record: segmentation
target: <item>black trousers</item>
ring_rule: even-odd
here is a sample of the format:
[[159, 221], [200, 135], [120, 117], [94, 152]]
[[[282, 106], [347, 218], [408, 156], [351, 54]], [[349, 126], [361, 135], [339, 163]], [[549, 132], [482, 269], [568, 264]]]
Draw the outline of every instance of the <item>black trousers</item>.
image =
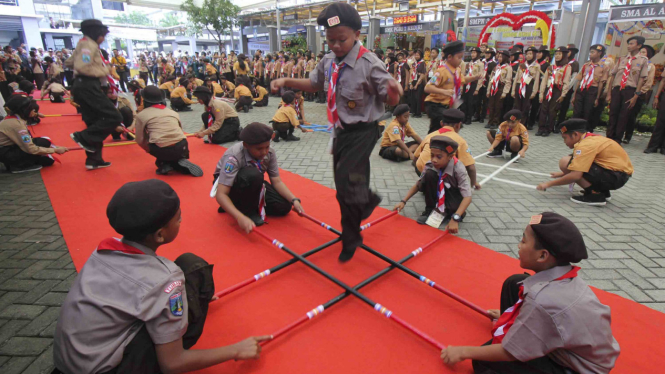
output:
[[181, 167], [176, 163], [182, 159], [189, 159], [189, 152], [187, 139], [184, 139], [173, 145], [165, 147], [160, 147], [153, 143], [149, 143], [149, 153], [156, 158], [155, 164], [158, 168], [165, 164], [169, 164], [176, 170], [180, 171]]
[[572, 96], [574, 92], [571, 88], [565, 97], [563, 101], [560, 104], [559, 112], [557, 122], [556, 121], [557, 127], [561, 122], [565, 121], [566, 116], [571, 102]]
[[[516, 361], [510, 362], [492, 362], [472, 360], [472, 364], [475, 374], [574, 374], [573, 370], [567, 369], [551, 360], [546, 356], [525, 362]], [[526, 274], [516, 274], [509, 277], [504, 281], [501, 292], [500, 303], [500, 311], [502, 313], [517, 302], [519, 298], [519, 283], [530, 276]], [[483, 345], [484, 346], [491, 345], [492, 339]]]
[[631, 99], [634, 95], [636, 88], [626, 86], [622, 91], [619, 86], [612, 87], [611, 96], [610, 109], [609, 118], [606, 135], [609, 138], [621, 143], [631, 112], [628, 108], [628, 104], [626, 102]]
[[41, 90], [43, 87], [45, 81], [45, 77], [44, 73], [34, 73], [33, 75], [35, 83], [35, 86], [37, 90]]
[[478, 90], [478, 94], [475, 99], [476, 105], [476, 118], [482, 122], [484, 121], [487, 114], [489, 99], [486, 95], [487, 93], [487, 87], [483, 86]]
[[[10, 146], [6, 146], [0, 147], [0, 163], [3, 163], [10, 172], [14, 168], [23, 168], [35, 165], [50, 166], [54, 163], [53, 159], [47, 156], [41, 155], [35, 155], [24, 152], [18, 145], [14, 145]], [[33, 138], [32, 140], [35, 145], [46, 148], [51, 147], [51, 141], [43, 138]]]
[[538, 122], [539, 118], [540, 110], [540, 106], [539, 95], [535, 95], [537, 96], [535, 98], [531, 100], [531, 108], [526, 126], [529, 128], [531, 128]]
[[127, 88], [126, 87], [128, 76], [128, 72], [124, 71], [122, 72], [117, 72], [117, 73], [119, 77], [119, 84], [123, 92], [127, 92]]
[[[246, 216], [250, 216], [259, 214], [258, 208], [259, 208], [261, 189], [265, 186], [266, 190], [264, 199], [266, 215], [271, 216], [284, 216], [289, 213], [292, 207], [291, 203], [283, 197], [277, 191], [271, 184], [264, 180], [264, 175], [255, 166], [245, 166], [239, 170], [233, 185], [229, 193], [229, 197], [237, 209]], [[216, 179], [218, 175], [213, 176]]]
[[171, 101], [171, 108], [175, 111], [179, 111], [184, 109], [190, 107], [190, 105], [185, 103], [183, 99], [179, 97], [174, 97], [176, 98], [171, 98], [170, 103]]
[[665, 148], [665, 103], [660, 101], [659, 100], [658, 112], [655, 126], [652, 135], [648, 144], [647, 148], [655, 148], [653, 149], [661, 148]]
[[556, 103], [562, 93], [561, 89], [553, 86], [552, 95], [550, 100], [543, 99], [543, 102], [541, 103], [539, 121], [539, 132], [545, 132], [550, 133], [554, 131], [555, 124], [557, 112], [560, 103]]
[[[475, 98], [473, 94], [476, 90], [477, 82], [472, 82], [468, 91], [463, 93], [462, 96], [463, 102], [461, 106], [460, 105], [460, 109], [465, 115], [465, 123], [470, 123], [472, 119], [474, 113], [475, 103]], [[462, 90], [466, 90], [466, 85], [462, 85]]]
[[261, 101], [256, 101], [253, 105], [257, 107], [264, 107], [268, 105], [269, 100], [269, 96], [270, 95], [266, 94]]
[[428, 134], [437, 131], [441, 128], [441, 122], [443, 119], [443, 112], [450, 107], [449, 105], [445, 105], [435, 102], [429, 101], [425, 102], [427, 113], [430, 119], [430, 125], [428, 130]]
[[522, 97], [519, 89], [519, 85], [516, 86], [516, 90], [514, 102], [514, 109], [519, 109], [522, 113], [521, 123], [526, 124], [528, 120], [529, 116], [529, 112], [531, 107], [531, 100], [530, 98], [533, 92], [533, 87], [534, 83], [533, 81], [528, 84], [526, 88], [524, 97]]
[[634, 107], [631, 110], [631, 112], [628, 118], [628, 122], [626, 127], [626, 131], [623, 139], [630, 141], [632, 138], [634, 132], [637, 119], [642, 108], [644, 104], [649, 102], [651, 97], [652, 91], [648, 91], [646, 94], [639, 96]]
[[354, 251], [362, 242], [362, 237], [360, 233], [360, 222], [369, 216], [380, 199], [374, 192], [369, 189], [370, 173], [370, 163], [369, 158], [377, 139], [378, 133], [378, 126], [377, 122], [354, 124], [335, 129], [336, 133], [333, 148], [334, 176], [336, 188], [336, 196], [341, 212], [342, 239], [344, 251]]
[[501, 114], [501, 118], [503, 118], [503, 115], [509, 111], [513, 109], [515, 100], [511, 95], [510, 91], [506, 96], [504, 100], [503, 107]]
[[65, 102], [64, 97], [64, 93], [57, 93], [51, 92], [49, 96], [50, 101], [53, 103], [63, 103]]
[[115, 129], [122, 121], [122, 116], [102, 90], [100, 82], [98, 78], [79, 76], [74, 82], [72, 93], [80, 107], [82, 118], [88, 127], [84, 130], [78, 133], [86, 143], [90, 144], [95, 150], [95, 152], [86, 152], [87, 157], [86, 164], [97, 164], [103, 162], [102, 155], [103, 142]]
[[[439, 173], [432, 169], [428, 169], [418, 182], [418, 187], [420, 192], [423, 192], [425, 199], [426, 212], [428, 213], [435, 209], [438, 201], [438, 195]], [[445, 188], [445, 212], [443, 212], [447, 218], [457, 211], [463, 199], [460, 190], [457, 188]]]
[[[188, 326], [183, 338], [183, 349], [190, 349], [198, 340], [202, 333], [211, 299], [214, 294], [213, 266], [201, 258], [191, 253], [184, 253], [174, 261], [184, 272], [188, 312]], [[154, 343], [144, 325], [124, 349], [122, 359], [118, 366], [104, 374], [119, 374], [123, 373], [144, 374], [162, 373], [158, 360]], [[55, 368], [51, 374], [61, 374], [62, 372]]]
[[[134, 120], [134, 116], [131, 108], [127, 107], [124, 107], [119, 109], [119, 111], [122, 117], [122, 124], [126, 126], [124, 127], [130, 127]], [[115, 131], [113, 131], [111, 135], [114, 140], [120, 140], [122, 134]], [[133, 139], [126, 134], [125, 133], [125, 138], [129, 139]]]
[[293, 134], [295, 129], [289, 122], [273, 122], [272, 125], [273, 129], [278, 134], [275, 136], [278, 136], [283, 139], [286, 140], [288, 136]]
[[236, 111], [242, 110], [245, 106], [251, 106], [253, 102], [253, 100], [251, 96], [240, 96], [236, 103], [235, 102], [235, 107]]
[[[584, 90], [578, 89], [575, 95], [573, 114], [573, 118], [582, 118], [588, 121], [589, 126], [586, 131], [593, 130], [597, 125], [599, 118], [595, 118], [596, 111], [594, 106], [598, 91], [598, 87], [590, 87]], [[599, 107], [600, 105], [600, 99], [599, 101]]]
[[502, 93], [504, 84], [499, 84], [498, 90], [494, 96], [490, 94], [488, 106], [489, 106], [489, 117], [488, 124], [492, 127], [498, 127], [502, 121], [503, 109], [505, 99], [501, 98]]
[[[213, 134], [210, 138], [211, 143], [218, 144], [235, 141], [239, 140], [240, 126], [240, 122], [238, 117], [229, 117], [224, 120], [220, 129]], [[208, 129], [208, 124], [209, 118], [211, 114], [207, 112], [203, 112], [201, 117], [205, 128]]]
[[421, 100], [424, 94], [424, 89], [425, 83], [420, 84], [422, 85], [416, 87], [416, 88], [409, 91], [409, 101], [410, 113], [418, 116], [422, 115]]

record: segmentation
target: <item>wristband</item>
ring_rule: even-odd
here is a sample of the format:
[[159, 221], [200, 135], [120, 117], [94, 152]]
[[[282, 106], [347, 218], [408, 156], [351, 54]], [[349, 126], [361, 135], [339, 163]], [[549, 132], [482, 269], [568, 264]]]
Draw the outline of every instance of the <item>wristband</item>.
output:
[[405, 204], [408, 203], [404, 200], [401, 200], [399, 201]]
[[295, 198], [291, 200], [292, 205], [294, 205], [294, 202], [297, 200], [300, 204], [301, 202], [301, 200], [299, 198]]

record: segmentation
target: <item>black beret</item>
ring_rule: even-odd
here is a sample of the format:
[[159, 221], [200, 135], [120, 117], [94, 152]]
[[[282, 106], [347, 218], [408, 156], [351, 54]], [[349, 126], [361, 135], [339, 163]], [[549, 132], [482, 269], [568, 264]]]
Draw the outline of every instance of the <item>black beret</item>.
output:
[[393, 114], [395, 117], [403, 114], [407, 112], [409, 112], [410, 108], [409, 105], [405, 104], [400, 104], [394, 109]]
[[189, 84], [189, 80], [187, 78], [183, 77], [179, 79], [179, 85], [183, 86], [187, 86]]
[[579, 49], [574, 45], [576, 44], [568, 44], [567, 47], [568, 50], [574, 53], [578, 53], [579, 51]]
[[446, 136], [439, 135], [434, 137], [430, 139], [430, 149], [438, 149], [444, 151], [449, 154], [453, 154], [458, 148], [458, 143]]
[[347, 26], [351, 28], [355, 31], [360, 30], [362, 26], [362, 22], [360, 16], [354, 7], [345, 2], [334, 2], [321, 11], [317, 18], [317, 24], [323, 26], [327, 29], [328, 28], [339, 26]]
[[641, 47], [647, 50], [647, 55], [648, 59], [651, 59], [655, 54], [656, 53], [654, 48], [652, 46], [648, 45], [644, 45]]
[[575, 131], [581, 132], [585, 132], [588, 126], [588, 122], [584, 119], [578, 118], [572, 118], [565, 121], [560, 124], [560, 129], [561, 133], [565, 133]]
[[[108, 27], [102, 23], [103, 22], [97, 19], [86, 19], [81, 22], [80, 26], [80, 30], [96, 28], [104, 28], [108, 29]], [[49, 50], [53, 50], [50, 47]]]
[[24, 80], [19, 82], [19, 89], [27, 93], [31, 92], [35, 87], [33, 83], [27, 80]]
[[133, 87], [140, 90], [141, 86], [138, 80], [134, 79], [130, 81], [129, 82], [127, 85], [129, 87]]
[[462, 52], [464, 52], [464, 43], [461, 41], [453, 41], [453, 42], [446, 44], [446, 45], [443, 49], [444, 56], [445, 55], [453, 55]]
[[482, 52], [480, 48], [478, 47], [472, 47], [470, 51], [472, 52], [475, 51], [475, 52], [480, 53]]
[[535, 46], [531, 46], [527, 48], [525, 52], [527, 52], [531, 51], [535, 53], [539, 52], [538, 51], [538, 50]]
[[533, 216], [529, 224], [544, 249], [548, 250], [559, 262], [570, 262], [574, 263], [588, 258], [588, 256], [583, 238], [578, 228], [568, 219], [556, 213], [550, 212], [544, 212], [539, 215]]
[[271, 140], [273, 135], [273, 129], [264, 124], [256, 122], [253, 122], [245, 127], [240, 133], [239, 138], [242, 141], [248, 144], [253, 145], [263, 143]]
[[485, 52], [486, 53], [493, 53], [491, 54], [496, 55], [496, 53], [497, 53], [495, 48], [488, 47]]
[[144, 181], [130, 182], [123, 185], [113, 196], [107, 207], [106, 213], [110, 224], [118, 234], [135, 239], [155, 232], [166, 225], [176, 214], [180, 206], [180, 200], [176, 192], [166, 182], [155, 179], [150, 179]]
[[143, 98], [144, 102], [149, 103], [155, 104], [164, 103], [165, 101], [162, 91], [158, 87], [153, 85], [150, 85], [142, 90], [141, 94]]
[[539, 48], [539, 52], [546, 53], [549, 55], [550, 51], [550, 50], [547, 46], [543, 45]]
[[505, 113], [503, 117], [504, 121], [512, 120], [513, 121], [521, 119], [522, 115], [522, 112], [518, 109], [513, 109]]
[[444, 124], [455, 124], [459, 123], [463, 121], [465, 117], [465, 114], [461, 111], [457, 109], [449, 108], [450, 109], [445, 109], [442, 113], [442, 120]]
[[633, 36], [626, 41], [629, 42], [633, 40], [635, 40], [638, 44], [643, 45], [644, 45], [646, 39], [644, 37], [640, 36]]
[[510, 54], [514, 56], [516, 55], [518, 56], [523, 53], [522, 50], [516, 47], [514, 47], [514, 48], [510, 50]]
[[521, 49], [519, 50], [523, 50], [524, 46], [523, 43], [519, 42], [517, 43], [516, 44], [515, 42], [514, 47]]
[[295, 93], [294, 92], [289, 90], [290, 91], [285, 91], [282, 95], [282, 99], [286, 104], [290, 104], [294, 101], [295, 97]]
[[561, 52], [565, 54], [566, 53], [570, 51], [565, 46], [561, 46], [559, 47], [555, 50], [555, 54], [557, 52]]
[[600, 52], [604, 55], [606, 51], [606, 49], [603, 45], [599, 44], [595, 44], [590, 47], [590, 50], [595, 50]]
[[510, 57], [510, 55], [509, 51], [505, 50], [502, 50], [497, 53], [500, 54], [501, 54], [507, 57]]

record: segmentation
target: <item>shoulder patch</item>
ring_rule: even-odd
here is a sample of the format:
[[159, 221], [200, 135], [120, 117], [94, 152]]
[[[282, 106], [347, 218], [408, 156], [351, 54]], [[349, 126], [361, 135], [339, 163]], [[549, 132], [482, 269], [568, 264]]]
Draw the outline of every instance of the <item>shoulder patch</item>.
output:
[[226, 173], [230, 173], [234, 171], [238, 165], [237, 166], [238, 162], [237, 159], [234, 157], [230, 157], [227, 161], [224, 167], [225, 174]]
[[29, 135], [23, 135], [22, 134], [21, 139], [24, 143], [30, 143], [31, 141], [31, 136]]
[[175, 316], [182, 316], [183, 314], [183, 305], [182, 292], [179, 292], [169, 297], [169, 303], [171, 314]]
[[393, 134], [399, 134], [399, 130], [397, 126], [396, 125], [393, 129]]
[[581, 150], [576, 150], [575, 153], [577, 155], [581, 155]]
[[182, 282], [180, 281], [174, 281], [165, 288], [164, 291], [165, 293], [169, 293], [173, 291], [176, 287], [178, 287], [182, 285]]

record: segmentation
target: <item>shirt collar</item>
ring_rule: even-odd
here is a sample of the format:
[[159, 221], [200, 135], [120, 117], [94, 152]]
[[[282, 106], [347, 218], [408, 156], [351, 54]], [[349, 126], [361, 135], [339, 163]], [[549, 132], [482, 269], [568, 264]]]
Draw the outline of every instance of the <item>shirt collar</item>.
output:
[[358, 55], [360, 51], [361, 43], [357, 41], [356, 41], [353, 47], [345, 57], [340, 63], [343, 62], [347, 65], [353, 68], [355, 64], [358, 59]]
[[454, 159], [451, 159], [448, 164], [444, 170], [444, 174], [447, 174], [451, 176], [453, 175], [454, 171], [455, 164]]
[[564, 266], [557, 266], [552, 268], [535, 274], [527, 278], [523, 282], [525, 292], [530, 289], [539, 284], [545, 284], [551, 282], [556, 279], [562, 276], [573, 269], [571, 265], [566, 265]]
[[133, 247], [139, 250], [145, 254], [148, 255], [152, 256], [156, 256], [156, 252], [151, 249], [139, 243], [128, 240], [122, 237], [121, 242], [125, 244]]

